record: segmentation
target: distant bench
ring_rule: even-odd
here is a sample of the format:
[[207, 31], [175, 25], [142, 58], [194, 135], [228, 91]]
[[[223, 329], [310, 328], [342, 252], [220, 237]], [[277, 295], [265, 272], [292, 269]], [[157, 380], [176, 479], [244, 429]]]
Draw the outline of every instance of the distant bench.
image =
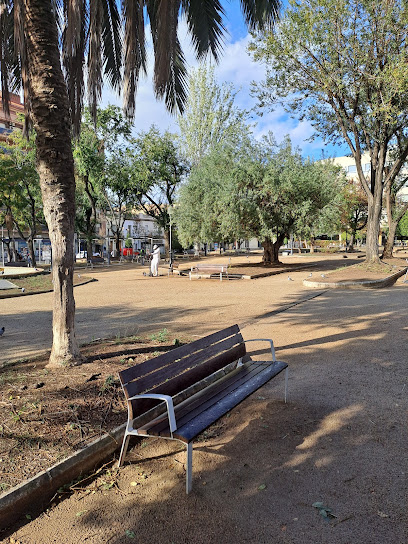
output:
[[105, 264], [105, 261], [103, 257], [97, 256], [92, 256], [91, 258], [87, 260], [87, 266], [89, 266], [92, 268], [97, 265], [101, 265]]
[[186, 492], [190, 492], [192, 488], [192, 442], [197, 436], [267, 382], [285, 370], [285, 403], [287, 394], [288, 364], [276, 360], [273, 342], [269, 339], [259, 339], [246, 341], [269, 342], [271, 351], [271, 361], [253, 361], [248, 354], [238, 324], [230, 327], [119, 372], [119, 376], [128, 405], [128, 419], [119, 460], [119, 468], [123, 464], [131, 435], [159, 437], [181, 441], [187, 448]]
[[195, 274], [199, 277], [202, 277], [199, 275], [204, 273], [208, 275], [215, 274], [219, 275], [221, 282], [224, 273], [227, 279], [229, 278], [228, 274], [228, 270], [229, 264], [204, 264], [199, 263], [192, 266], [189, 275], [190, 280], [192, 279], [192, 275]]

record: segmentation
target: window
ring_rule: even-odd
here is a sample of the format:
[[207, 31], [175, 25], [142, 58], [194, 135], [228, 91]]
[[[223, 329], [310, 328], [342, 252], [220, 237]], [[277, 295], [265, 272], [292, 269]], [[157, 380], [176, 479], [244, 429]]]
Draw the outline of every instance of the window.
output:
[[365, 172], [369, 172], [371, 168], [370, 167], [370, 163], [367, 163], [363, 165], [363, 171]]
[[355, 165], [351, 165], [347, 167], [347, 172], [350, 173], [356, 173], [357, 171], [356, 167]]

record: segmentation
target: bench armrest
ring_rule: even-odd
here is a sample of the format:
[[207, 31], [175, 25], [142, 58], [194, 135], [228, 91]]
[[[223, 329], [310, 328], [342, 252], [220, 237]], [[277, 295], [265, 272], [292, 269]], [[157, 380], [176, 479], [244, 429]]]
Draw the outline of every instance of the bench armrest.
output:
[[244, 343], [257, 341], [260, 342], [266, 342], [270, 343], [270, 345], [272, 357], [273, 362], [276, 362], [276, 358], [275, 351], [272, 339], [268, 339], [261, 338], [257, 339], [251, 339], [243, 341], [246, 342]]
[[151, 394], [147, 393], [133, 396], [128, 398], [127, 401], [138, 399], [144, 399], [148, 398], [153, 399], [162, 400], [166, 402], [169, 422], [170, 431], [173, 432], [178, 429], [177, 427], [175, 415], [173, 401], [171, 396], [159, 394]]

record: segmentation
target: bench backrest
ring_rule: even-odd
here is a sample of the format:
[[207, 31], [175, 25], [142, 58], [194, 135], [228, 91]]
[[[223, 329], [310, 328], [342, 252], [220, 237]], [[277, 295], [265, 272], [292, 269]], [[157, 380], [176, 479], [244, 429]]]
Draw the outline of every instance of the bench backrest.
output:
[[[119, 376], [126, 398], [143, 393], [159, 393], [173, 396], [210, 375], [220, 369], [244, 356], [246, 352], [244, 342], [237, 324], [170, 351], [159, 356], [119, 372]], [[132, 418], [142, 414], [158, 403], [154, 401], [137, 400], [132, 402]]]

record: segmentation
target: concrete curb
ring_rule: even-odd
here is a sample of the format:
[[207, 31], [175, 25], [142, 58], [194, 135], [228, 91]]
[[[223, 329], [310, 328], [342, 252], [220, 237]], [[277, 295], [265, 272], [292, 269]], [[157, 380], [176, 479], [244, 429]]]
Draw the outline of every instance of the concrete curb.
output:
[[11, 525], [26, 514], [35, 515], [42, 512], [59, 488], [99, 466], [117, 450], [121, 447], [123, 437], [126, 424], [124, 424], [91, 443], [83, 449], [77, 452], [46, 470], [39, 473], [35, 476], [13, 488], [0, 496], [0, 527], [5, 528]]
[[308, 287], [318, 288], [320, 289], [325, 288], [342, 289], [365, 288], [382, 288], [387, 287], [394, 284], [396, 280], [407, 272], [408, 268], [404, 268], [404, 269], [392, 275], [382, 279], [378, 280], [351, 281], [335, 282], [315, 282], [308, 280], [303, 280], [303, 284]]
[[[281, 274], [292, 272], [296, 272], [303, 269], [312, 267], [317, 265], [310, 263], [306, 265], [300, 265], [296, 267], [288, 267], [252, 275], [235, 273], [233, 272], [229, 273], [229, 276], [233, 279], [242, 279], [247, 280], [254, 279], [276, 275]], [[195, 274], [193, 278], [211, 278], [211, 274]], [[183, 275], [187, 276], [190, 270], [183, 270], [179, 270], [179, 275]], [[235, 269], [233, 266], [231, 270]]]
[[254, 279], [271, 276], [280, 274], [289, 273], [293, 273], [306, 268], [309, 268], [317, 265], [313, 264], [310, 263], [306, 265], [301, 265], [295, 268], [294, 266], [281, 269], [263, 273], [251, 275], [243, 275], [242, 278], [247, 280], [250, 279]]
[[[7, 294], [0, 294], [0, 299], [14, 298], [17, 297], [25, 296], [29, 296], [47, 293], [53, 292], [52, 288], [47, 290], [43, 290], [32, 292], [17, 293]], [[75, 283], [74, 288], [93, 282], [98, 281], [98, 280], [94, 278], [90, 278], [90, 279], [84, 281], [76, 284]]]

